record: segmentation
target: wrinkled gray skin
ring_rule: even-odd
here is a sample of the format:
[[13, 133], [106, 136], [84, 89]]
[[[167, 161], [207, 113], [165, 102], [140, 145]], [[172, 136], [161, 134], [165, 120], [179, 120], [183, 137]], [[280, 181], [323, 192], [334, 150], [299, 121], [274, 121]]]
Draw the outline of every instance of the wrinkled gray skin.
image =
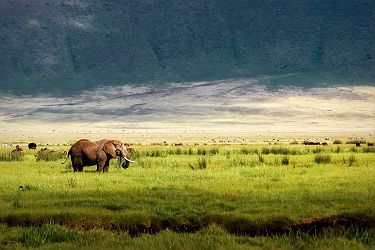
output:
[[127, 145], [118, 140], [109, 140], [91, 141], [86, 139], [82, 139], [73, 144], [73, 145], [69, 150], [68, 157], [71, 156], [71, 160], [74, 171], [82, 172], [84, 166], [90, 166], [97, 165], [97, 172], [108, 172], [109, 166], [109, 162], [112, 158], [121, 157], [125, 159], [125, 161], [122, 166], [125, 170], [129, 165], [129, 163], [134, 161], [129, 160], [129, 153], [126, 147]]

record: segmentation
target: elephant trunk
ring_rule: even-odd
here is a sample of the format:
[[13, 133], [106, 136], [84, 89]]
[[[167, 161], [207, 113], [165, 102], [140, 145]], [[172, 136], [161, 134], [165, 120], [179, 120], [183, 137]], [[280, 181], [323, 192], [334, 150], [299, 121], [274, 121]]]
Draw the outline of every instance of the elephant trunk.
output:
[[123, 148], [117, 150], [119, 151], [118, 154], [120, 157], [121, 159], [121, 157], [125, 159], [125, 162], [122, 163], [122, 167], [125, 169], [128, 168], [130, 163], [134, 163], [135, 161], [130, 160], [128, 154], [129, 156], [128, 151], [125, 146], [124, 148], [123, 146]]

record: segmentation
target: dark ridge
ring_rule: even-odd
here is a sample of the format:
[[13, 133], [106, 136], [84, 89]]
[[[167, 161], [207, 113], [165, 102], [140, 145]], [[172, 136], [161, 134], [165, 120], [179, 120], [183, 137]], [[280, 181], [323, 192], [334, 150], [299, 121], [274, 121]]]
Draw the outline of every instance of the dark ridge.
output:
[[307, 218], [299, 221], [293, 221], [289, 218], [285, 217], [280, 217], [272, 218], [266, 221], [252, 221], [245, 218], [228, 216], [209, 216], [205, 217], [200, 220], [190, 219], [176, 219], [172, 218], [164, 219], [155, 218], [148, 220], [131, 223], [132, 222], [125, 223], [86, 218], [82, 219], [77, 219], [69, 218], [61, 219], [61, 217], [33, 219], [27, 216], [21, 216], [9, 215], [1, 218], [0, 223], [15, 227], [30, 227], [41, 226], [45, 224], [56, 224], [67, 227], [81, 230], [100, 229], [114, 231], [121, 231], [128, 232], [133, 238], [142, 234], [154, 234], [166, 229], [176, 232], [183, 233], [193, 233], [212, 225], [217, 225], [225, 229], [228, 233], [236, 235], [259, 236], [266, 236], [287, 234], [290, 235], [297, 235], [303, 233], [309, 235], [318, 235], [329, 230], [340, 232], [351, 230], [357, 230], [362, 231], [375, 229], [375, 219], [364, 215], [335, 215], [331, 216]]

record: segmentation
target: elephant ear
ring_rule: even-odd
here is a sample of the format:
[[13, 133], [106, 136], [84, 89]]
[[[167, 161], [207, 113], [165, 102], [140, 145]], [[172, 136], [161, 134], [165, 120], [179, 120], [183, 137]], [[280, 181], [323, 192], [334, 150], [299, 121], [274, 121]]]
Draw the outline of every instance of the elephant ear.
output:
[[112, 141], [108, 141], [110, 142], [106, 142], [103, 147], [104, 152], [106, 152], [106, 153], [111, 155], [114, 159], [116, 156], [116, 148]]

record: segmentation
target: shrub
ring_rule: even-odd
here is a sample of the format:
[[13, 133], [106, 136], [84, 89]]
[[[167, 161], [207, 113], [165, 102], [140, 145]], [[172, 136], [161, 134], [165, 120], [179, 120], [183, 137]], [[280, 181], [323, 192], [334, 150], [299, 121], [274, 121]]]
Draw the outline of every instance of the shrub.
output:
[[189, 163], [190, 168], [193, 170], [199, 169], [200, 170], [206, 169], [208, 165], [208, 161], [207, 161], [206, 157], [202, 156], [203, 157], [198, 158], [197, 162], [197, 166], [196, 167], [193, 165]]
[[198, 148], [197, 153], [199, 155], [206, 155], [206, 153], [207, 153], [205, 148]]
[[257, 154], [259, 162], [262, 163], [264, 163], [264, 159], [262, 154]]
[[315, 154], [314, 160], [317, 164], [321, 164], [321, 163], [325, 164], [330, 163], [331, 159], [331, 156], [328, 154], [325, 155], [321, 154], [317, 154], [316, 156]]
[[356, 159], [354, 155], [351, 155], [348, 159], [348, 165], [351, 166], [356, 162]]
[[350, 150], [352, 152], [357, 152], [357, 148], [355, 147], [351, 147]]
[[191, 155], [195, 154], [194, 153], [192, 148], [189, 148], [186, 154]]
[[333, 144], [342, 144], [341, 140], [337, 139], [336, 138], [333, 142]]
[[358, 144], [356, 143], [362, 144], [366, 144], [366, 141], [361, 139], [352, 139], [354, 140], [350, 140], [345, 143], [348, 144]]
[[312, 152], [315, 154], [323, 152], [325, 150], [321, 147], [316, 147], [312, 149]]
[[363, 152], [366, 153], [375, 153], [375, 147], [369, 146], [367, 147], [363, 147]]
[[333, 152], [338, 153], [342, 152], [341, 151], [341, 149], [339, 145], [337, 148], [333, 150]]
[[208, 150], [208, 154], [212, 155], [217, 154], [218, 154], [219, 150], [218, 148], [212, 148]]
[[292, 145], [295, 145], [300, 144], [295, 140], [289, 143]]
[[270, 148], [266, 147], [263, 147], [262, 150], [262, 154], [267, 154], [265, 155], [270, 154], [271, 150], [270, 152]]
[[289, 159], [288, 155], [284, 155], [281, 161], [282, 165], [289, 165]]

